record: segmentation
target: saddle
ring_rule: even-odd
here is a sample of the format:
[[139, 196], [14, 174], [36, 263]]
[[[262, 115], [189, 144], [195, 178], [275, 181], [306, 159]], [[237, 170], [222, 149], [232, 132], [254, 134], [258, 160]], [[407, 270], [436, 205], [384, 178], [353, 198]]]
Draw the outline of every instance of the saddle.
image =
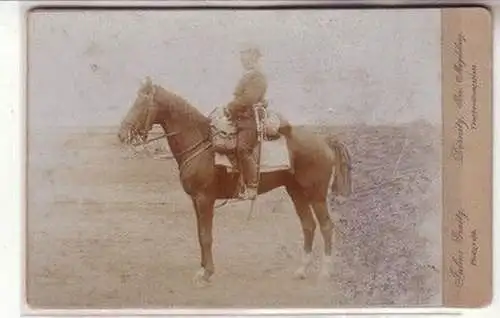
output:
[[[282, 119], [279, 113], [269, 110], [265, 103], [255, 104], [257, 125], [258, 133], [260, 137], [253, 153], [254, 158], [258, 165], [260, 173], [291, 169], [291, 165], [286, 137], [279, 132], [280, 128], [289, 124]], [[236, 173], [240, 171], [235, 157], [235, 152], [237, 144], [237, 128], [234, 122], [230, 119], [225, 107], [217, 107], [209, 115], [211, 131], [211, 138], [212, 144], [215, 150], [215, 165], [223, 167], [230, 173]]]

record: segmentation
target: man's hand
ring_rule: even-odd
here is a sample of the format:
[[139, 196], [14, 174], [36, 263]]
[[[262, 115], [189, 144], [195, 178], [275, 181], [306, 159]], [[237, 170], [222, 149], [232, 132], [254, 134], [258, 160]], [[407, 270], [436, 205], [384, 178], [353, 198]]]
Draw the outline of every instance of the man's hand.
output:
[[239, 116], [237, 115], [243, 112], [244, 110], [245, 112], [245, 107], [240, 103], [239, 103], [236, 101], [231, 101], [226, 107], [227, 110], [230, 116], [230, 119], [235, 119]]

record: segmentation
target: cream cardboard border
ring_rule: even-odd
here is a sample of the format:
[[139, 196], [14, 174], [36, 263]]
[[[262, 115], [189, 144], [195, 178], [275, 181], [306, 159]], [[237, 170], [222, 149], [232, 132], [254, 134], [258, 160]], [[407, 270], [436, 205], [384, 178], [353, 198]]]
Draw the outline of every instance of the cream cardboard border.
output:
[[442, 81], [443, 111], [443, 273], [443, 301], [445, 306], [456, 307], [477, 307], [487, 305], [492, 299], [492, 115], [491, 107], [492, 31], [490, 13], [485, 8], [442, 9]]

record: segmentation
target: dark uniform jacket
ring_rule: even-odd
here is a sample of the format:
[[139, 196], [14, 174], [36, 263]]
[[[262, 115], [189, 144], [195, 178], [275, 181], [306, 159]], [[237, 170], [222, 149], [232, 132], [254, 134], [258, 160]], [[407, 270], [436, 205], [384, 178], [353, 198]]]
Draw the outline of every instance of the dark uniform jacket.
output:
[[233, 94], [234, 98], [228, 105], [228, 109], [232, 118], [245, 118], [252, 117], [253, 113], [252, 105], [253, 105], [263, 101], [267, 90], [267, 80], [264, 74], [258, 70], [250, 70], [244, 74], [238, 83]]

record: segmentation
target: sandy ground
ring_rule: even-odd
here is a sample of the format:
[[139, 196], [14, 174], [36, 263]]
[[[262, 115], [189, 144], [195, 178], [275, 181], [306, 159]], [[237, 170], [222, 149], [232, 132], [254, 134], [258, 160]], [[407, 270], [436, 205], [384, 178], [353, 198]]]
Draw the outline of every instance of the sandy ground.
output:
[[436, 130], [425, 126], [402, 128], [387, 127], [383, 128], [357, 127], [338, 132], [352, 152], [355, 193], [349, 201], [331, 211], [337, 227], [333, 278], [327, 281], [317, 280], [317, 268], [322, 247], [319, 230], [315, 242], [315, 264], [308, 280], [294, 280], [292, 274], [299, 264], [302, 235], [299, 221], [284, 190], [278, 189], [260, 197], [259, 209], [252, 220], [246, 221], [249, 204], [244, 202], [230, 204], [217, 210], [214, 231], [214, 252], [216, 272], [212, 285], [205, 288], [196, 288], [190, 280], [199, 266], [199, 251], [196, 234], [194, 212], [189, 199], [180, 186], [175, 162], [171, 160], [158, 160], [145, 156], [133, 157], [117, 145], [115, 134], [103, 129], [90, 129], [84, 132], [74, 132], [67, 130], [33, 132], [30, 136], [27, 231], [27, 301], [33, 308], [232, 307], [352, 307], [371, 305], [435, 305], [440, 303], [440, 212], [439, 145]]

